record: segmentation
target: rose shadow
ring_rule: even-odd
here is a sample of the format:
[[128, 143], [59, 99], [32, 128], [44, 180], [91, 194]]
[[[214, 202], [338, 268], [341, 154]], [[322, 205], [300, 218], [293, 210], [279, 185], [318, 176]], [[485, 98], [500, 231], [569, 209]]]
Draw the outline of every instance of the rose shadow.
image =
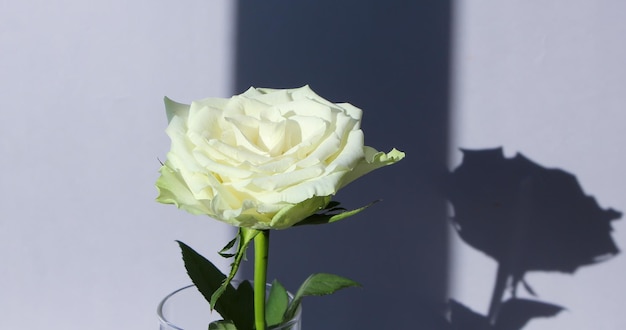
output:
[[[621, 213], [611, 209], [602, 209], [594, 198], [585, 193], [574, 175], [562, 170], [545, 168], [520, 154], [506, 159], [501, 148], [480, 150], [463, 150], [463, 163], [450, 174], [448, 182], [448, 196], [454, 209], [453, 225], [464, 242], [494, 259], [499, 265], [488, 315], [481, 315], [456, 302], [451, 302], [452, 318], [452, 329], [500, 329], [517, 330], [522, 328], [533, 318], [554, 316], [564, 308], [538, 299], [523, 299], [516, 296], [518, 286], [534, 295], [538, 294], [524, 280], [524, 274], [534, 271], [557, 272], [572, 274], [580, 267], [606, 260], [619, 252], [611, 236], [611, 221], [621, 218]], [[511, 291], [513, 297], [505, 301], [502, 299], [506, 290]], [[563, 305], [568, 302], [556, 302]]]

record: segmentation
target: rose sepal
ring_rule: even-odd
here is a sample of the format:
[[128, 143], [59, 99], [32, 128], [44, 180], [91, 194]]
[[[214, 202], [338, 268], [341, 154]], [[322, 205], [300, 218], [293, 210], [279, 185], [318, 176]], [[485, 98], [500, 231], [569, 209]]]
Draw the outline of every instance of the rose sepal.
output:
[[[235, 259], [231, 265], [231, 269], [228, 276], [224, 280], [220, 286], [211, 296], [209, 301], [211, 309], [213, 309], [221, 295], [228, 289], [232, 280], [235, 276], [244, 257], [245, 257], [245, 253], [249, 245], [257, 235], [262, 232], [258, 230], [240, 227], [238, 234], [238, 245], [237, 250], [234, 256]], [[231, 240], [227, 246], [231, 244]], [[223, 253], [224, 249], [223, 248], [221, 252]]]
[[357, 214], [375, 204], [381, 200], [376, 200], [366, 205], [356, 209], [351, 210], [347, 210], [343, 207], [339, 207], [340, 203], [335, 201], [331, 202], [324, 208], [322, 213], [317, 213], [309, 216], [303, 220], [295, 224], [294, 226], [307, 225], [313, 225], [326, 224], [336, 222], [352, 216]]

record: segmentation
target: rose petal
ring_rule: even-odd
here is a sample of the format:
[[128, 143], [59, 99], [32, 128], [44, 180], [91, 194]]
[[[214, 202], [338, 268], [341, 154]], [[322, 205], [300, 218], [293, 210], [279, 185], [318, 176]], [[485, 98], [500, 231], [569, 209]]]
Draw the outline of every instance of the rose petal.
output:
[[343, 178], [340, 188], [345, 186], [360, 177], [372, 171], [381, 167], [393, 164], [401, 160], [405, 157], [404, 153], [394, 148], [388, 153], [380, 152], [371, 147], [365, 146], [364, 149], [365, 157], [358, 163], [356, 167]]

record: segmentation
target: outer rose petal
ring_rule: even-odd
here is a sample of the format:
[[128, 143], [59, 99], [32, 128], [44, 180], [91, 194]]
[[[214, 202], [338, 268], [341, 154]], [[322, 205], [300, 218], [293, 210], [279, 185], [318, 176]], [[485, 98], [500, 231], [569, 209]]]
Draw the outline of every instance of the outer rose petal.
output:
[[405, 157], [405, 153], [394, 148], [388, 153], [380, 152], [373, 148], [366, 146], [364, 148], [365, 157], [355, 168], [344, 176], [343, 181], [340, 188], [345, 186], [351, 182], [368, 173], [378, 168], [393, 164], [401, 160]]
[[197, 200], [191, 192], [178, 171], [172, 170], [169, 166], [168, 161], [160, 169], [161, 176], [157, 180], [156, 184], [159, 194], [156, 200], [161, 203], [168, 204], [173, 204], [182, 209], [194, 214], [204, 214], [211, 215], [210, 210], [201, 201]]
[[171, 122], [172, 118], [175, 116], [184, 117], [184, 118], [188, 117], [188, 114], [190, 106], [185, 104], [178, 103], [174, 101], [165, 96], [164, 101], [166, 109], [166, 114], [168, 119], [168, 123]]

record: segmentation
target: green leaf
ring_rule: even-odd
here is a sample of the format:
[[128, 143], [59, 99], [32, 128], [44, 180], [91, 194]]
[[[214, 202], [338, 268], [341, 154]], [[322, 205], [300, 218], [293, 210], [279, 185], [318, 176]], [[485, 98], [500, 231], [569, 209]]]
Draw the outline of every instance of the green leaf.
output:
[[334, 204], [331, 208], [324, 209], [327, 211], [326, 212], [312, 215], [297, 223], [293, 226], [306, 225], [311, 225], [331, 223], [341, 220], [354, 215], [379, 202], [381, 200], [376, 200], [362, 207], [353, 210], [347, 211], [345, 209], [337, 207], [338, 203]]
[[221, 321], [216, 321], [209, 324], [208, 330], [237, 330], [237, 328], [231, 321], [219, 320]]
[[[181, 249], [184, 263], [188, 274], [194, 284], [208, 302], [212, 295], [219, 289], [226, 277], [222, 272], [209, 261], [185, 244], [183, 242], [177, 241]], [[237, 306], [236, 301], [235, 290], [232, 286], [228, 285], [223, 291], [222, 299], [210, 308], [215, 309], [226, 319], [232, 319]]]
[[250, 330], [254, 329], [254, 291], [252, 286], [250, 282], [246, 280], [241, 282], [236, 291], [236, 295], [235, 300], [238, 305], [233, 317], [237, 326], [241, 330]]
[[252, 330], [254, 326], [254, 313], [253, 290], [251, 284], [247, 281], [242, 282], [237, 289], [233, 287], [225, 274], [224, 274], [208, 260], [203, 257], [191, 248], [182, 242], [178, 242], [183, 253], [183, 259], [188, 273], [193, 282], [208, 302], [213, 298], [219, 289], [223, 289], [221, 295], [216, 298], [215, 304], [211, 306], [226, 320], [232, 320], [232, 323], [240, 330]]
[[209, 300], [212, 309], [216, 304], [221, 295], [225, 293], [237, 272], [243, 257], [245, 256], [245, 252], [250, 243], [258, 233], [262, 231], [253, 229], [240, 227], [239, 230], [239, 242], [237, 251], [235, 255], [235, 259], [231, 266], [231, 270], [228, 276], [223, 282], [221, 286], [212, 294]]
[[219, 254], [223, 257], [225, 258], [229, 258], [234, 256], [237, 254], [227, 253], [225, 252], [229, 250], [235, 245], [239, 237], [239, 235], [237, 235], [237, 236], [227, 243], [227, 245], [222, 248], [218, 253]]
[[286, 289], [275, 279], [272, 284], [266, 305], [266, 322], [268, 326], [272, 326], [277, 325], [283, 322], [283, 317], [288, 307], [289, 299]]
[[297, 310], [303, 297], [308, 296], [319, 296], [331, 294], [341, 289], [349, 287], [360, 287], [360, 284], [350, 279], [333, 274], [321, 273], [310, 275], [299, 288], [285, 315], [285, 320], [291, 319]]

